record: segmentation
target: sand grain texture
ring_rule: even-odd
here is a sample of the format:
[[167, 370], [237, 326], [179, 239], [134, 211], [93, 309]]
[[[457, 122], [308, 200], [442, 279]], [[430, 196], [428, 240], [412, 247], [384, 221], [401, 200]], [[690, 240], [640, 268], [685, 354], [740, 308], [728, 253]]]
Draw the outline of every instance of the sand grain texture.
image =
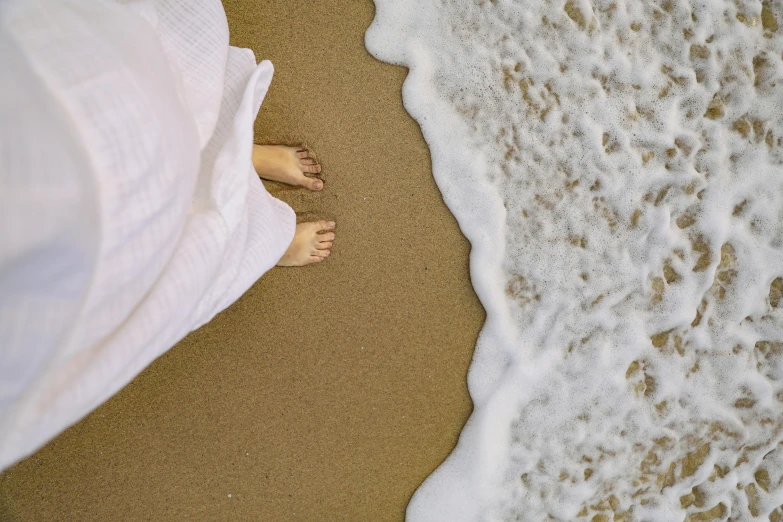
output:
[[160, 358], [114, 398], [31, 457], [0, 476], [0, 519], [4, 522], [38, 521], [227, 520], [326, 520], [373, 521], [402, 520], [406, 504], [418, 484], [449, 454], [471, 409], [464, 378], [484, 315], [468, 281], [468, 246], [433, 182], [427, 147], [415, 122], [402, 109], [400, 89], [407, 71], [375, 61], [363, 47], [364, 32], [373, 18], [373, 4], [369, 1], [225, 1], [233, 44], [250, 48], [276, 65], [276, 75], [255, 127], [259, 142], [308, 142], [324, 166], [326, 190], [318, 195], [269, 183], [270, 190], [308, 218], [334, 218], [338, 224], [334, 254], [324, 265], [302, 269], [276, 269], [266, 275], [236, 304]]

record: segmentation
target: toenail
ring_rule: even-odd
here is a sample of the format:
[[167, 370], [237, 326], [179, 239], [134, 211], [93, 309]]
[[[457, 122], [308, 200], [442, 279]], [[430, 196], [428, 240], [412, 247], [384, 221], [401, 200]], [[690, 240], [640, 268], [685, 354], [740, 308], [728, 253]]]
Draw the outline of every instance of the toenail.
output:
[[319, 181], [314, 184], [315, 188], [319, 189], [323, 187], [323, 183]]
[[334, 227], [335, 225], [335, 223], [330, 221], [329, 223], [328, 221], [327, 225], [330, 227]]

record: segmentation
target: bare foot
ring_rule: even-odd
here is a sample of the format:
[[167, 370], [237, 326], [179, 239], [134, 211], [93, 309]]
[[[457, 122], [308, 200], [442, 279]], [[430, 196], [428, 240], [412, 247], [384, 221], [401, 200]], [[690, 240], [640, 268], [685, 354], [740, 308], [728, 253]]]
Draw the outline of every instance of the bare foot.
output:
[[310, 158], [309, 153], [304, 147], [292, 147], [276, 145], [253, 145], [252, 161], [256, 171], [261, 178], [296, 186], [302, 186], [315, 191], [322, 190], [324, 185], [322, 180], [304, 175], [307, 174], [320, 174], [321, 168], [314, 159]]
[[332, 231], [335, 226], [334, 222], [318, 221], [297, 224], [295, 235], [291, 244], [279, 262], [277, 266], [302, 266], [322, 261], [329, 256], [336, 235]]

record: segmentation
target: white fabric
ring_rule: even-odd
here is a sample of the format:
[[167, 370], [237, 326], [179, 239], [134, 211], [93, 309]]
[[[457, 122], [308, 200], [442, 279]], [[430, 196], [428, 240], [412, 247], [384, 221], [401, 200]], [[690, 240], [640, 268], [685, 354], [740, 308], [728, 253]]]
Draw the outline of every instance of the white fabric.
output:
[[253, 122], [274, 73], [268, 60], [257, 66], [252, 51], [229, 47], [226, 19], [219, 0], [92, 1], [66, 0], [13, 0], [0, 3], [0, 203], [0, 471], [28, 455], [118, 391], [154, 359], [238, 298], [253, 282], [278, 261], [294, 236], [295, 215], [288, 206], [267, 194], [251, 164]]

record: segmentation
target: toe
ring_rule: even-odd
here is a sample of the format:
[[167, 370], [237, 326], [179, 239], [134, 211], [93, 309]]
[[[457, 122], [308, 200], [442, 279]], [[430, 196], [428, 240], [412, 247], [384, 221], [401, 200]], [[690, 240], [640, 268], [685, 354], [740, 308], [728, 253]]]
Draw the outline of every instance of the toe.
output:
[[310, 256], [309, 259], [311, 263], [317, 263], [321, 262], [326, 258], [317, 256], [312, 255], [314, 256]]
[[308, 158], [309, 154], [307, 150], [303, 149], [298, 149], [296, 153], [297, 157], [301, 159]]
[[322, 220], [317, 222], [318, 227], [320, 227], [320, 230], [330, 230], [334, 229], [335, 225], [335, 223], [331, 221], [327, 222]]
[[325, 233], [320, 235], [318, 239], [321, 242], [330, 242], [334, 241], [335, 237], [334, 233], [328, 232], [330, 233]]
[[316, 245], [316, 249], [321, 250], [330, 250], [332, 247], [333, 243], [331, 242], [321, 242]]
[[316, 256], [321, 258], [325, 258], [329, 256], [331, 251], [327, 250], [323, 250], [313, 249], [315, 250], [311, 251], [311, 256]]
[[324, 184], [322, 180], [315, 178], [305, 178], [304, 185], [314, 191], [319, 191], [323, 189]]
[[321, 166], [316, 164], [312, 164], [314, 165], [302, 165], [302, 171], [305, 173], [310, 173], [317, 174], [321, 172]]
[[314, 159], [310, 158], [300, 158], [300, 164], [303, 165], [315, 165], [316, 163], [316, 161]]

